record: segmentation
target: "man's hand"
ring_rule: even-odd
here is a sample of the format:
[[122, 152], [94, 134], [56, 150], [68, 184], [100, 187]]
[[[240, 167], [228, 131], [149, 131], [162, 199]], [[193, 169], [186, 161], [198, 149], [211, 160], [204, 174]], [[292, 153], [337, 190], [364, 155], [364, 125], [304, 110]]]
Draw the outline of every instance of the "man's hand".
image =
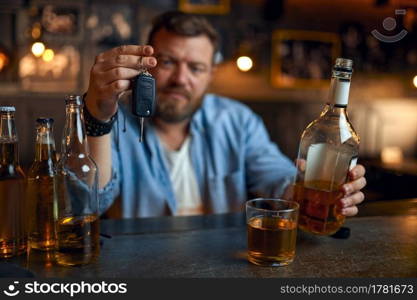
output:
[[[341, 213], [346, 216], [353, 216], [357, 214], [358, 210], [357, 205], [364, 201], [364, 194], [360, 190], [366, 186], [365, 169], [362, 165], [358, 164], [348, 173], [349, 182], [345, 183], [342, 187], [343, 196], [340, 201]], [[296, 162], [297, 168], [302, 171], [305, 171], [306, 163], [304, 159], [297, 159]], [[284, 193], [282, 197], [285, 199], [291, 199], [293, 194], [292, 186], [290, 185]]]
[[356, 165], [349, 173], [349, 181], [342, 186], [342, 190], [344, 194], [341, 200], [341, 206], [342, 208], [341, 213], [346, 216], [353, 216], [358, 213], [358, 209], [356, 205], [360, 204], [364, 199], [364, 194], [360, 190], [364, 188], [366, 184], [366, 180], [364, 176], [365, 174], [365, 168], [361, 165]]
[[157, 62], [155, 58], [150, 56], [153, 54], [153, 48], [149, 46], [125, 45], [117, 47], [102, 53], [97, 56], [90, 73], [90, 79], [86, 99], [86, 105], [90, 113], [96, 118], [103, 121], [108, 121], [116, 112], [118, 108], [117, 101], [121, 93], [131, 89], [130, 80], [139, 74], [142, 68], [151, 68], [156, 66]]

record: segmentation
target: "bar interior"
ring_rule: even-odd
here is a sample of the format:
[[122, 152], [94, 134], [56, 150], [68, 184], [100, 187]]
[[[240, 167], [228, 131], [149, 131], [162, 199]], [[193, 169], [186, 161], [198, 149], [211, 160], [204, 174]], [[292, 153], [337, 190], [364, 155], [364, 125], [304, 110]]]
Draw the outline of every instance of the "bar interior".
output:
[[[247, 277], [417, 277], [417, 75], [417, 1], [408, 0], [75, 0], [0, 0], [0, 104], [1, 108], [0, 221], [0, 277]], [[246, 200], [262, 197], [264, 202], [249, 208]], [[279, 220], [274, 219], [290, 208], [295, 210], [292, 215]], [[275, 198], [283, 198], [296, 205], [279, 204]], [[117, 104], [125, 95], [134, 104]], [[255, 230], [271, 230], [271, 236], [263, 235]], [[324, 259], [333, 267], [325, 268], [320, 265]], [[138, 47], [151, 44], [153, 51]], [[351, 194], [342, 188], [350, 183]], [[262, 210], [262, 219], [255, 211]]]

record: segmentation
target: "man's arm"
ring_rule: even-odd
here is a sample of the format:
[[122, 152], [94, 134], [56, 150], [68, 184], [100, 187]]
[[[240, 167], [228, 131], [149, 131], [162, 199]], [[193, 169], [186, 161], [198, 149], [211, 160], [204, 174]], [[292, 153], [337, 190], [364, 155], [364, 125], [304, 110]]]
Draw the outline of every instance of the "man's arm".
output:
[[[98, 120], [104, 122], [108, 122], [118, 109], [118, 98], [124, 92], [130, 89], [130, 80], [139, 74], [143, 68], [151, 68], [157, 65], [155, 57], [150, 57], [153, 53], [152, 47], [146, 46], [127, 45], [118, 47], [102, 53], [97, 56], [90, 73], [90, 80], [85, 102], [86, 107], [92, 116]], [[91, 155], [99, 168], [99, 187], [102, 188], [106, 186], [111, 179], [112, 173], [111, 135], [107, 134], [99, 137], [88, 137]]]
[[101, 189], [109, 182], [111, 178], [112, 163], [111, 150], [112, 152], [111, 145], [111, 133], [103, 136], [97, 137], [88, 137], [88, 141], [90, 149], [90, 153], [93, 159], [99, 167], [99, 188]]
[[270, 197], [282, 197], [286, 187], [291, 184], [296, 173], [295, 165], [279, 150], [276, 144], [271, 141], [264, 124], [260, 117], [254, 113], [250, 112], [247, 116], [244, 128], [246, 133], [245, 150], [246, 181], [249, 192], [255, 196]]

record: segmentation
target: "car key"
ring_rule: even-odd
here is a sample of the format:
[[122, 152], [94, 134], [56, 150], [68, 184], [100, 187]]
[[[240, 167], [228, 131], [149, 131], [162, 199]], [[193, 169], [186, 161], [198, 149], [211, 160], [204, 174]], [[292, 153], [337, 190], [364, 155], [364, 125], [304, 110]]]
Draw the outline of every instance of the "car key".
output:
[[133, 79], [132, 90], [132, 113], [139, 118], [140, 142], [142, 142], [143, 137], [144, 117], [150, 117], [153, 115], [155, 108], [156, 95], [155, 88], [155, 80], [149, 72], [145, 68], [140, 74]]

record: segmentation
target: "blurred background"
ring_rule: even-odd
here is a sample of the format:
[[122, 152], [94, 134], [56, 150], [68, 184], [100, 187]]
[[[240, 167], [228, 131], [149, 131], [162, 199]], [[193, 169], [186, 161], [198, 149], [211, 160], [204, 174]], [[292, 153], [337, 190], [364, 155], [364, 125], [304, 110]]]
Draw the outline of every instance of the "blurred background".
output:
[[35, 119], [40, 116], [54, 117], [55, 121], [55, 139], [59, 150], [64, 119], [64, 96], [69, 93], [83, 94], [87, 89], [89, 72], [95, 57], [98, 53], [122, 44], [144, 44], [153, 17], [165, 11], [175, 9], [206, 16], [216, 27], [221, 37], [221, 47], [217, 56], [219, 67], [210, 91], [239, 100], [247, 104], [263, 118], [271, 136], [285, 154], [292, 159], [296, 158], [300, 134], [307, 124], [318, 116], [326, 100], [332, 64], [337, 56], [354, 59], [354, 71], [350, 95], [349, 116], [361, 138], [360, 162], [366, 165], [368, 184], [366, 194], [368, 201], [408, 198], [417, 196], [417, 0], [74, 0], [70, 1], [24, 0], [0, 0], [0, 105], [15, 105], [20, 144], [21, 164], [26, 167], [32, 162], [34, 149]]

